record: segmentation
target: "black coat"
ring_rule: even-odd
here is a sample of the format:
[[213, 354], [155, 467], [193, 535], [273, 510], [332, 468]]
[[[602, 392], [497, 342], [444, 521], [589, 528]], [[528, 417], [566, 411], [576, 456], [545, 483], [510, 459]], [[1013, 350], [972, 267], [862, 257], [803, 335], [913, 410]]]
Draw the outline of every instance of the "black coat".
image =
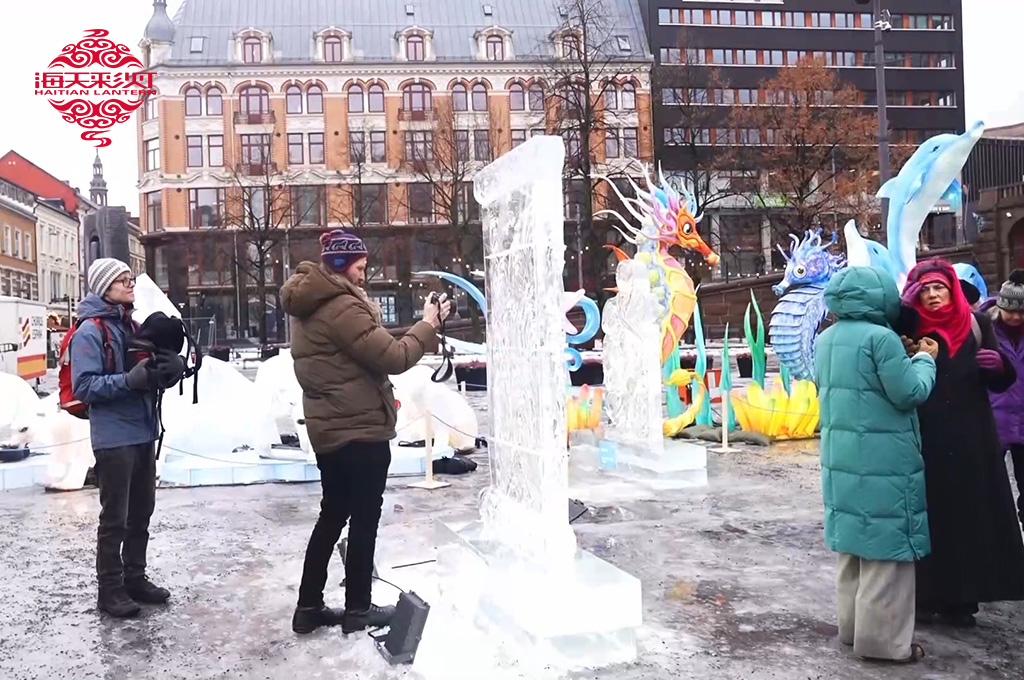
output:
[[[972, 332], [952, 358], [943, 339], [933, 336], [939, 343], [935, 386], [927, 402], [918, 409], [921, 430], [932, 553], [917, 564], [917, 605], [928, 607], [1008, 600], [1024, 600], [1024, 546], [1006, 468], [987, 391], [1003, 392], [1017, 379], [1011, 364], [1005, 359], [1003, 372], [981, 370], [976, 360], [978, 345]], [[989, 317], [976, 313], [982, 336], [982, 348], [999, 350]]]

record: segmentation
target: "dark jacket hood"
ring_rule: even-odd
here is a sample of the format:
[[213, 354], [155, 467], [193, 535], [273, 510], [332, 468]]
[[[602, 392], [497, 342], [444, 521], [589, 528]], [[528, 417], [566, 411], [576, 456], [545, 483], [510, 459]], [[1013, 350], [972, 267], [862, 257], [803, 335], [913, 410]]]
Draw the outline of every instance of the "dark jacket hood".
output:
[[318, 309], [331, 300], [342, 295], [351, 295], [364, 298], [360, 289], [343, 277], [330, 275], [319, 264], [307, 261], [300, 264], [293, 275], [282, 288], [282, 307], [285, 313], [300, 319], [306, 319], [313, 315]]
[[121, 305], [108, 302], [97, 295], [93, 293], [88, 293], [80, 302], [78, 308], [78, 315], [79, 319], [97, 318], [120, 319], [124, 318], [127, 308]]
[[876, 325], [893, 326], [900, 320], [900, 296], [893, 278], [884, 270], [868, 267], [847, 267], [834, 275], [826, 288], [825, 299], [829, 311], [839, 319], [858, 320], [867, 321]]

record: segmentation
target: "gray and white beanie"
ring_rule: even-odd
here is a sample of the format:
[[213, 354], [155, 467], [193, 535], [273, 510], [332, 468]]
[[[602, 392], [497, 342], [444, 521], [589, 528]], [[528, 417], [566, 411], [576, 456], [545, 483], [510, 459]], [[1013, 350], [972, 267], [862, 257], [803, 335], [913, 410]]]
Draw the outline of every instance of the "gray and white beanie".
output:
[[104, 296], [114, 282], [120, 275], [131, 272], [130, 267], [122, 261], [112, 258], [99, 258], [92, 263], [88, 270], [87, 277], [88, 286], [91, 291], [100, 297]]
[[997, 306], [1001, 309], [1008, 311], [1024, 312], [1024, 269], [1015, 269], [1009, 276], [1008, 280], [1001, 285], [997, 299]]

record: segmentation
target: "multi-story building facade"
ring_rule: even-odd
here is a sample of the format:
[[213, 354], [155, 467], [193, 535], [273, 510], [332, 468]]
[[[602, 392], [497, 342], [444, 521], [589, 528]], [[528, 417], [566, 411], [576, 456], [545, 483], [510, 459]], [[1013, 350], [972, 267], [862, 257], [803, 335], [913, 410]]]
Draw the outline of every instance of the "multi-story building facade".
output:
[[40, 300], [46, 303], [51, 314], [57, 320], [69, 319], [80, 294], [79, 283], [80, 268], [79, 261], [79, 223], [76, 215], [68, 213], [60, 199], [41, 199], [36, 204], [37, 230], [36, 234]]
[[[293, 12], [271, 11], [270, 4], [189, 0], [172, 22], [159, 0], [141, 45], [159, 94], [149, 99], [139, 120], [140, 213], [148, 267], [155, 281], [193, 318], [213, 318], [219, 339], [257, 337], [262, 313], [258, 290], [266, 291], [266, 340], [284, 340], [284, 317], [278, 310], [277, 291], [297, 261], [317, 257], [317, 238], [325, 228], [354, 227], [371, 245], [371, 293], [381, 304], [387, 324], [411, 323], [421, 305], [422, 291], [412, 272], [440, 268], [482, 269], [480, 250], [464, 244], [479, 217], [470, 187], [473, 171], [537, 133], [566, 130], [553, 96], [554, 77], [574, 53], [575, 34], [554, 4], [544, 0], [522, 0], [513, 6], [474, 0], [336, 1], [296, 5]], [[633, 0], [602, 0], [611, 12], [613, 54], [601, 61], [616, 71], [601, 82], [597, 116], [603, 124], [589, 135], [594, 174], [623, 172], [631, 157], [652, 158], [649, 83], [650, 60], [638, 7]], [[452, 194], [461, 197], [457, 221], [466, 223], [455, 229], [448, 209]], [[571, 156], [580, 144], [570, 133], [567, 146]], [[571, 219], [579, 209], [570, 197], [566, 211]]]
[[[773, 98], [761, 85], [782, 69], [810, 56], [837, 70], [840, 80], [853, 85], [860, 93], [859, 108], [873, 116], [879, 96], [875, 79], [874, 22], [870, 5], [848, 0], [787, 0], [783, 2], [744, 2], [737, 0], [640, 0], [655, 62], [652, 76], [656, 157], [668, 173], [694, 167], [692, 145], [675, 133], [684, 115], [686, 93], [678, 94], [681, 88], [709, 88], [698, 98], [717, 111], [718, 121], [709, 125], [696, 144], [709, 150], [767, 143], [766, 135], [730, 129], [730, 113], [735, 106], [771, 106]], [[935, 134], [965, 129], [961, 0], [884, 0], [883, 5], [890, 13], [889, 26], [883, 35], [889, 139], [892, 144], [916, 144]], [[771, 266], [774, 243], [761, 213], [743, 199], [723, 201], [707, 213], [713, 241], [744, 255], [722, 261], [741, 277], [762, 273]], [[943, 233], [955, 228], [955, 215], [948, 211], [931, 216], [924, 234]], [[732, 182], [761, 181], [756, 173], [738, 172]], [[708, 83], [707, 74], [715, 72], [718, 83]]]
[[36, 196], [31, 192], [7, 180], [0, 180], [0, 228], [2, 232], [0, 243], [0, 295], [17, 297], [38, 301], [40, 296], [36, 255]]

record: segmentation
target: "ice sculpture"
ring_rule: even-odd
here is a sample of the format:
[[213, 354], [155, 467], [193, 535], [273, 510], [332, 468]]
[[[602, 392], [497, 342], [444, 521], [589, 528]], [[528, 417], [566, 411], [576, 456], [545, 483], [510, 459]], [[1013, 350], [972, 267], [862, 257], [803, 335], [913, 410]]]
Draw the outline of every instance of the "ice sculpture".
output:
[[561, 183], [564, 147], [559, 137], [537, 136], [498, 159], [475, 176], [475, 194], [482, 213], [488, 301], [487, 374], [491, 429], [489, 444], [491, 484], [482, 496], [480, 521], [457, 527], [442, 527], [437, 566], [443, 590], [440, 604], [433, 609], [416, 660], [416, 670], [430, 678], [494, 677], [493, 671], [473, 665], [493, 663], [496, 646], [514, 645], [513, 659], [553, 667], [593, 667], [632, 660], [636, 653], [635, 629], [642, 620], [640, 581], [578, 548], [568, 518], [568, 467], [563, 315], [561, 301], [564, 254]]
[[478, 419], [476, 413], [463, 396], [449, 385], [432, 381], [433, 368], [421, 364], [400, 375], [391, 376], [395, 397], [399, 404], [396, 428], [398, 441], [418, 441], [426, 438], [425, 417], [428, 411], [433, 419], [433, 435], [438, 443], [450, 445], [456, 451], [475, 448], [476, 439], [479, 435]]
[[665, 448], [662, 430], [662, 403], [661, 332], [658, 321], [658, 301], [651, 288], [647, 266], [637, 260], [624, 260], [618, 264], [616, 275], [618, 294], [605, 304], [603, 318], [604, 342], [603, 361], [605, 386], [607, 391], [606, 412], [609, 422], [606, 432], [607, 439], [648, 449], [652, 455], [660, 455]]
[[781, 298], [771, 314], [769, 329], [773, 349], [781, 364], [785, 365], [796, 379], [808, 380], [813, 378], [813, 348], [818, 329], [827, 312], [824, 295], [827, 284], [835, 272], [844, 266], [844, 257], [828, 253], [828, 248], [836, 243], [837, 236], [834, 231], [830, 242], [822, 244], [821, 230], [807, 232], [802, 240], [791, 234], [792, 245], [788, 255], [778, 246], [787, 262], [784, 279], [772, 289]]
[[262, 391], [269, 403], [272, 416], [280, 434], [298, 435], [298, 430], [293, 418], [293, 411], [297, 405], [301, 407], [302, 391], [294, 372], [294, 362], [288, 349], [282, 349], [278, 355], [267, 359], [260, 364], [254, 383], [257, 389]]

